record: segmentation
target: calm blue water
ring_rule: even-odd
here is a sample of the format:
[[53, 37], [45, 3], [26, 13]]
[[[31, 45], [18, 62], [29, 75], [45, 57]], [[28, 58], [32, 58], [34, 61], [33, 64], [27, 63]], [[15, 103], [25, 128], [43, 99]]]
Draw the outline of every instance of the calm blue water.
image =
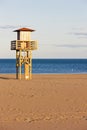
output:
[[[33, 59], [33, 73], [87, 73], [87, 59]], [[0, 59], [0, 73], [16, 73], [15, 62], [17, 61], [14, 59]]]

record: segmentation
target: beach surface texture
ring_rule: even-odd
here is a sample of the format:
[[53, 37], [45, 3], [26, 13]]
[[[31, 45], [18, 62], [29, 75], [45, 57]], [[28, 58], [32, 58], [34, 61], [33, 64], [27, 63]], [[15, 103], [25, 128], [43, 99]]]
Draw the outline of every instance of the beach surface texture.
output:
[[33, 75], [33, 80], [17, 80], [15, 79], [15, 75], [5, 74], [0, 74], [0, 130], [87, 130], [87, 74], [59, 74], [55, 74], [49, 75], [51, 74], [45, 75], [47, 74], [39, 75], [41, 74]]

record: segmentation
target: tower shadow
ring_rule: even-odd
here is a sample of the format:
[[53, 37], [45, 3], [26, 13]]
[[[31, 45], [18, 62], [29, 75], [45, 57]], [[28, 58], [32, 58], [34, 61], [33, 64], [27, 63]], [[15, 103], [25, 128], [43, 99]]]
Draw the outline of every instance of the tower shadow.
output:
[[8, 77], [0, 76], [0, 79], [5, 80], [16, 80], [16, 78], [14, 77], [10, 78], [12, 77]]

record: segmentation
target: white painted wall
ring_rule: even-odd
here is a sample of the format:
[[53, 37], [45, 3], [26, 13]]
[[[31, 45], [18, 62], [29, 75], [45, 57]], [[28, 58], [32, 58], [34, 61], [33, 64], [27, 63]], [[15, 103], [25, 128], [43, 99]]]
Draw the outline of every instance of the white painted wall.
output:
[[18, 40], [25, 41], [30, 41], [31, 38], [30, 37], [31, 32], [23, 31], [22, 31], [19, 33], [20, 37], [19, 35], [20, 39]]

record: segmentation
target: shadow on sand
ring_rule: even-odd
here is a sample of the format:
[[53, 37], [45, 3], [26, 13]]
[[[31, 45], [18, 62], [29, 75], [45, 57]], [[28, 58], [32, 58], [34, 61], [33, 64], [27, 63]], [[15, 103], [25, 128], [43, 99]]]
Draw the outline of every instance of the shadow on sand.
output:
[[16, 78], [6, 77], [0, 77], [0, 79], [7, 80], [13, 80], [11, 79], [16, 80]]

